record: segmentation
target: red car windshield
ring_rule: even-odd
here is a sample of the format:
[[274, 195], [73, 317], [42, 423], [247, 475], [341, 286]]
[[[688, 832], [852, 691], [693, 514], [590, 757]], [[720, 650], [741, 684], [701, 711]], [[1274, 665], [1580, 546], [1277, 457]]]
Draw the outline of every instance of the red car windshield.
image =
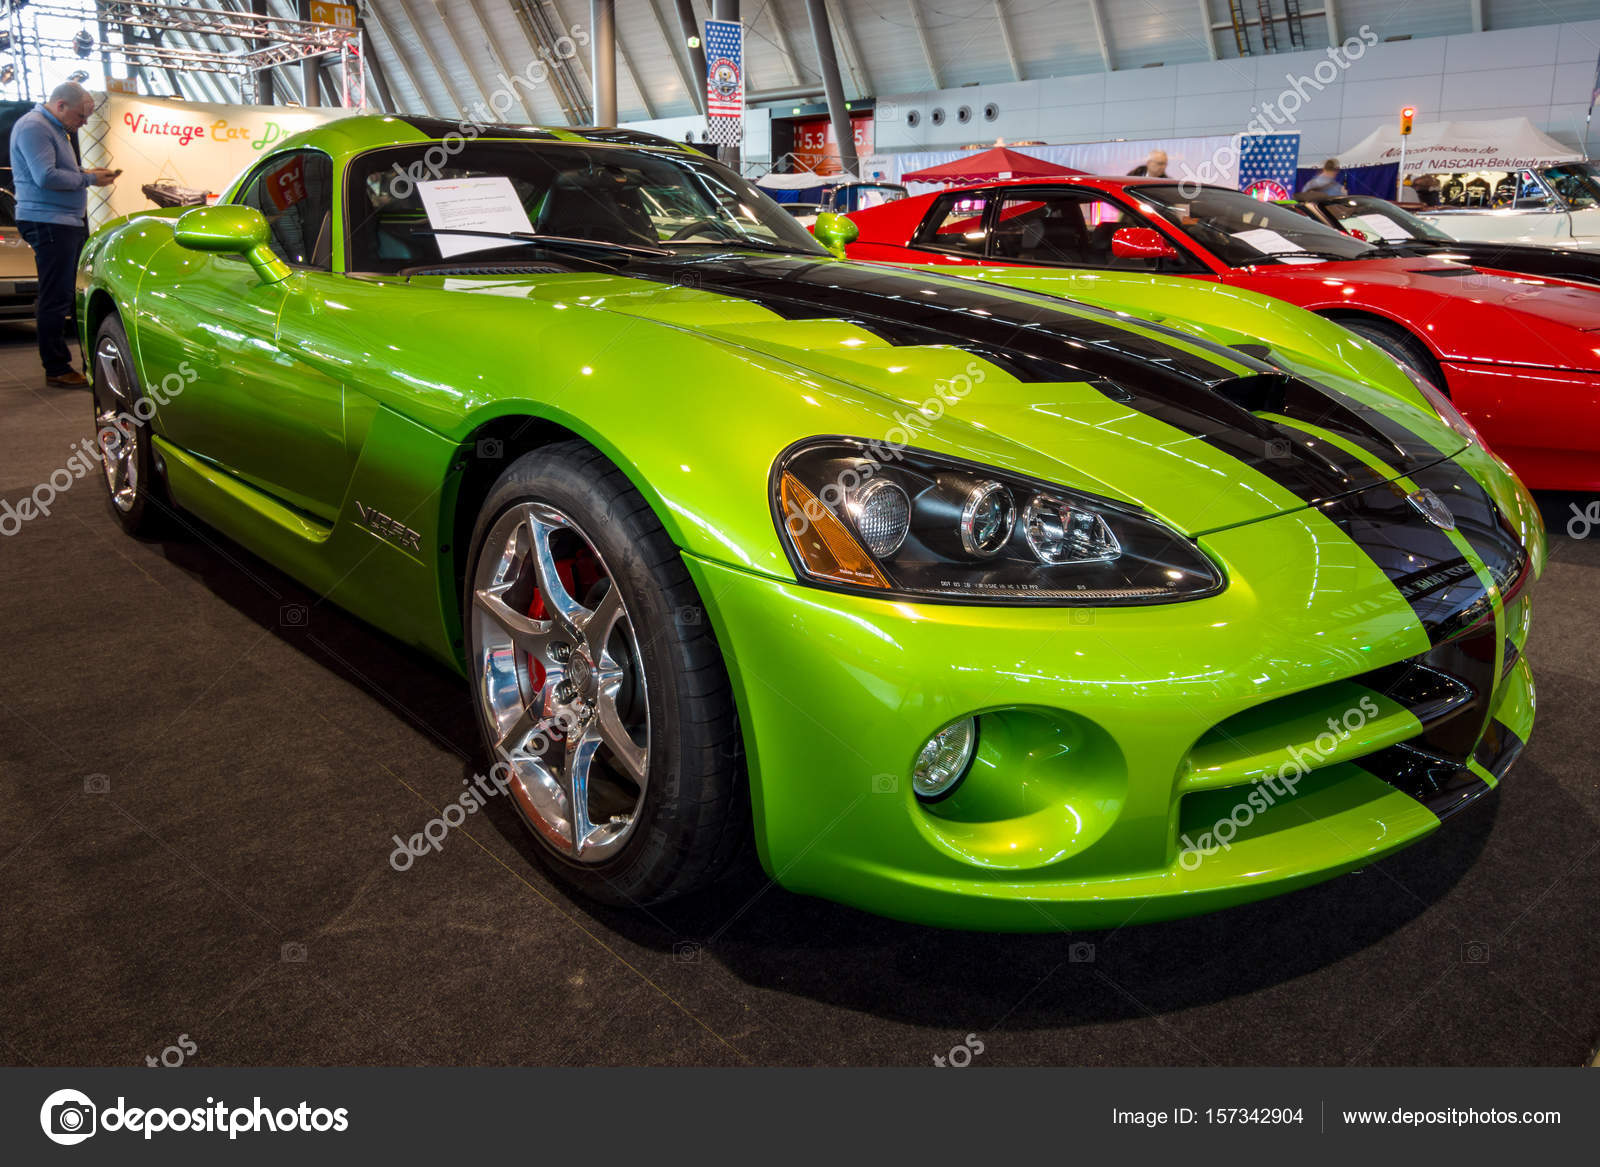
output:
[[1237, 267], [1265, 264], [1291, 264], [1369, 258], [1377, 253], [1368, 244], [1283, 207], [1260, 201], [1244, 193], [1215, 187], [1202, 187], [1190, 195], [1177, 184], [1142, 184], [1128, 188], [1128, 192], [1147, 213], [1160, 216], [1227, 265]]

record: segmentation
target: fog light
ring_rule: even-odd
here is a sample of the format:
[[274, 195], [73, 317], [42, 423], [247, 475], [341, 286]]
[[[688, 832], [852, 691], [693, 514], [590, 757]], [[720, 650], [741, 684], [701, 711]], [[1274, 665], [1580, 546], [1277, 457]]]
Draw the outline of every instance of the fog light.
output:
[[935, 801], [948, 796], [966, 775], [974, 755], [978, 734], [976, 719], [968, 717], [952, 723], [931, 737], [920, 750], [913, 771], [913, 789], [920, 800]]

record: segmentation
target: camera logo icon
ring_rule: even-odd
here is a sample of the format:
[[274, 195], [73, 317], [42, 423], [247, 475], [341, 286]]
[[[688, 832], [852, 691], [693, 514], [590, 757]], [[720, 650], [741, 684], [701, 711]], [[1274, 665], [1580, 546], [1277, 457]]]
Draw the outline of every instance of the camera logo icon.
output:
[[41, 1108], [40, 1119], [43, 1131], [53, 1142], [63, 1145], [75, 1145], [94, 1135], [97, 1127], [97, 1107], [86, 1095], [74, 1089], [61, 1089], [49, 1095]]

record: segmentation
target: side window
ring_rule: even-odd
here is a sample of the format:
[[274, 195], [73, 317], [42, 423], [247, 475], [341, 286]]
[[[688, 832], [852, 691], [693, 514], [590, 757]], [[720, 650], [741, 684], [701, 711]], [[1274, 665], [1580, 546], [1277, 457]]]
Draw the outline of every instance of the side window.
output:
[[942, 197], [936, 201], [913, 240], [913, 244], [945, 251], [982, 256], [985, 250], [985, 233], [983, 222], [987, 199], [985, 195], [957, 192]]
[[332, 172], [331, 159], [317, 151], [305, 150], [276, 157], [263, 164], [242, 186], [235, 203], [261, 211], [272, 229], [271, 248], [283, 260], [293, 266], [329, 269], [331, 251]]
[[1009, 196], [1002, 202], [994, 232], [993, 257], [1032, 263], [1082, 267], [1146, 270], [1168, 270], [1172, 261], [1143, 257], [1120, 257], [1113, 254], [1112, 239], [1117, 230], [1127, 227], [1149, 227], [1149, 223], [1107, 198], [1087, 192], [1031, 192]]

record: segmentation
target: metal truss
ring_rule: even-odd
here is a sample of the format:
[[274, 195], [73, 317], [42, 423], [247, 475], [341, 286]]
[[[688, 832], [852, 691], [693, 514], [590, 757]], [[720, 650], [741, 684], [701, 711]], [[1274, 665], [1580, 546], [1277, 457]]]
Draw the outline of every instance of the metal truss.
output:
[[[45, 59], [68, 60], [86, 56], [72, 38], [40, 36], [35, 19], [32, 30], [22, 26], [22, 17], [56, 16], [75, 21], [96, 20], [103, 35], [92, 51], [108, 63], [119, 59], [127, 68], [226, 74], [235, 79], [245, 100], [253, 99], [257, 75], [265, 70], [315, 58], [335, 56], [345, 68], [347, 100], [365, 107], [365, 47], [360, 29], [228, 9], [200, 8], [141, 0], [96, 0], [91, 16], [80, 6], [45, 2], [12, 7], [14, 49], [25, 57], [31, 52]], [[238, 42], [238, 49], [211, 48], [203, 38], [221, 38], [223, 43]]]

